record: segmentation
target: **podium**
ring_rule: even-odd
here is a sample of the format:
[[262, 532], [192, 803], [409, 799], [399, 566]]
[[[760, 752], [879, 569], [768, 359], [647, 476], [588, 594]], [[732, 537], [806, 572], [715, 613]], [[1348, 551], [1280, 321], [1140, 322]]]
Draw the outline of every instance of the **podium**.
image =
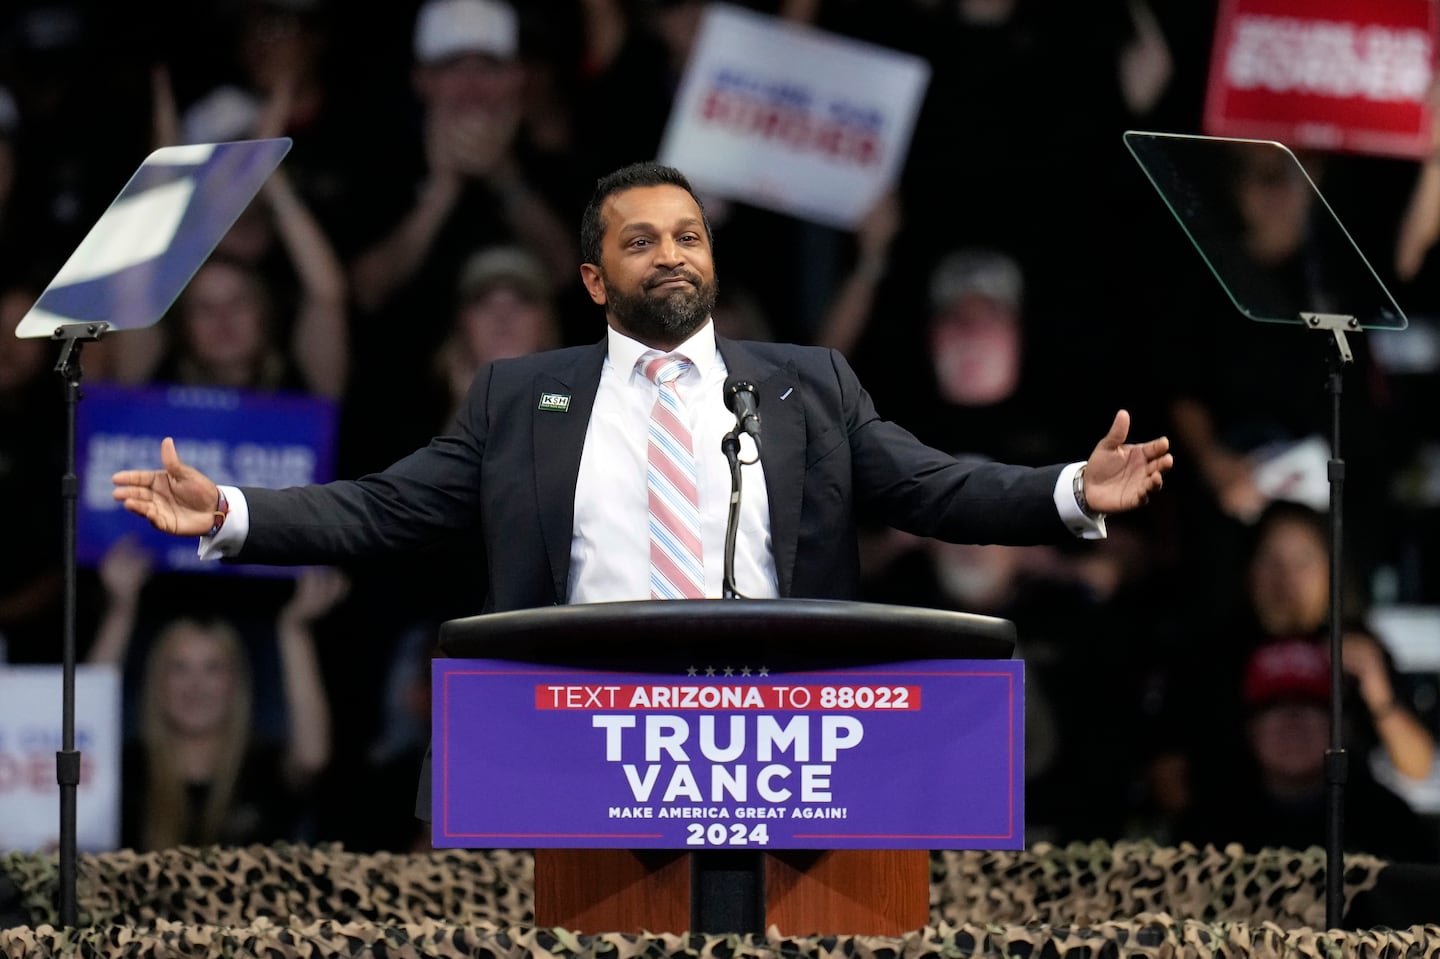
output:
[[[441, 656], [661, 675], [744, 664], [777, 673], [822, 671], [926, 660], [1009, 659], [1015, 646], [1014, 624], [1002, 619], [945, 611], [826, 600], [697, 600], [602, 603], [497, 613], [448, 621], [440, 629]], [[587, 932], [689, 931], [727, 933], [763, 933], [770, 925], [789, 935], [828, 934], [901, 935], [929, 922], [929, 852], [925, 849], [771, 849], [536, 848], [535, 853], [535, 924]]]

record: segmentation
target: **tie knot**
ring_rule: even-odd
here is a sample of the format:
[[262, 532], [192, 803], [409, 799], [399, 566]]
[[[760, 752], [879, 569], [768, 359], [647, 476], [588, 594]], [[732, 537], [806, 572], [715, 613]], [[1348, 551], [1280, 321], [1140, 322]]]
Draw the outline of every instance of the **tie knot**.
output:
[[645, 376], [658, 385], [667, 385], [671, 384], [694, 365], [689, 358], [679, 354], [667, 354], [656, 356], [643, 362], [643, 371]]

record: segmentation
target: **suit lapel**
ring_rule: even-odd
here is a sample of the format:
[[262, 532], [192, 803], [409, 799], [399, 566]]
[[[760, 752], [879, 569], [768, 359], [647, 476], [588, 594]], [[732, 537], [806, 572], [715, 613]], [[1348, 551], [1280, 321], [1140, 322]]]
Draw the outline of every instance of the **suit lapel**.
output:
[[792, 589], [802, 502], [805, 456], [805, 421], [799, 379], [792, 364], [778, 365], [757, 355], [742, 343], [717, 337], [717, 345], [731, 377], [746, 379], [755, 385], [759, 399], [758, 409], [762, 426], [761, 455], [770, 512], [772, 551], [775, 562], [780, 596], [789, 596]]
[[606, 344], [603, 340], [593, 348], [579, 352], [569, 365], [552, 371], [537, 373], [530, 402], [533, 447], [531, 460], [534, 469], [539, 516], [546, 550], [554, 578], [556, 602], [563, 603], [566, 597], [573, 532], [575, 496], [583, 447], [606, 353]]

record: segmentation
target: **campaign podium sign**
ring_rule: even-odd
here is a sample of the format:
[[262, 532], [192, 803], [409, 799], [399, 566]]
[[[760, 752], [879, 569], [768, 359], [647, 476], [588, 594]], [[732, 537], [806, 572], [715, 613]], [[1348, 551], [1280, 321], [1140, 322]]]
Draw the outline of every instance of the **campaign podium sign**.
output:
[[[431, 837], [436, 847], [468, 846], [837, 849], [1023, 848], [1023, 664], [1017, 661], [922, 661], [843, 669], [776, 673], [739, 664], [691, 669], [677, 676], [591, 671], [493, 660], [437, 659], [434, 663], [434, 795], [440, 797]], [[556, 770], [564, 770], [565, 790], [554, 789]]]
[[1293, 147], [1350, 151], [1405, 158], [1423, 158], [1431, 153], [1431, 111], [1428, 99], [1434, 76], [1437, 5], [1423, 0], [1369, 0], [1361, 5], [1347, 0], [1222, 0], [1218, 14], [1204, 113], [1204, 133], [1214, 136], [1279, 140]]
[[487, 614], [443, 623], [434, 675], [430, 817], [436, 846], [535, 848], [535, 923], [584, 931], [836, 932], [898, 936], [927, 922], [930, 848], [1020, 848], [1023, 844], [1023, 666], [1013, 659], [1015, 625], [1004, 620], [949, 611], [812, 599], [598, 602]]

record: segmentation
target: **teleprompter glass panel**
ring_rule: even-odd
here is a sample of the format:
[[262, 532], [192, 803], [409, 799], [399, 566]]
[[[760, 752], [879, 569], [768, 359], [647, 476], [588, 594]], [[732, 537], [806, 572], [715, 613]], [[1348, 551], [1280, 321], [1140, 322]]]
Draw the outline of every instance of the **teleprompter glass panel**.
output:
[[290, 149], [290, 138], [165, 147], [149, 155], [58, 272], [16, 329], [21, 338], [52, 337], [60, 326], [105, 323], [118, 330], [148, 327], [159, 320]]
[[1405, 329], [1405, 316], [1293, 152], [1279, 142], [1133, 131], [1125, 132], [1125, 143], [1237, 308], [1248, 318], [1264, 322], [1303, 323], [1302, 313], [1338, 314], [1355, 318], [1363, 329]]

